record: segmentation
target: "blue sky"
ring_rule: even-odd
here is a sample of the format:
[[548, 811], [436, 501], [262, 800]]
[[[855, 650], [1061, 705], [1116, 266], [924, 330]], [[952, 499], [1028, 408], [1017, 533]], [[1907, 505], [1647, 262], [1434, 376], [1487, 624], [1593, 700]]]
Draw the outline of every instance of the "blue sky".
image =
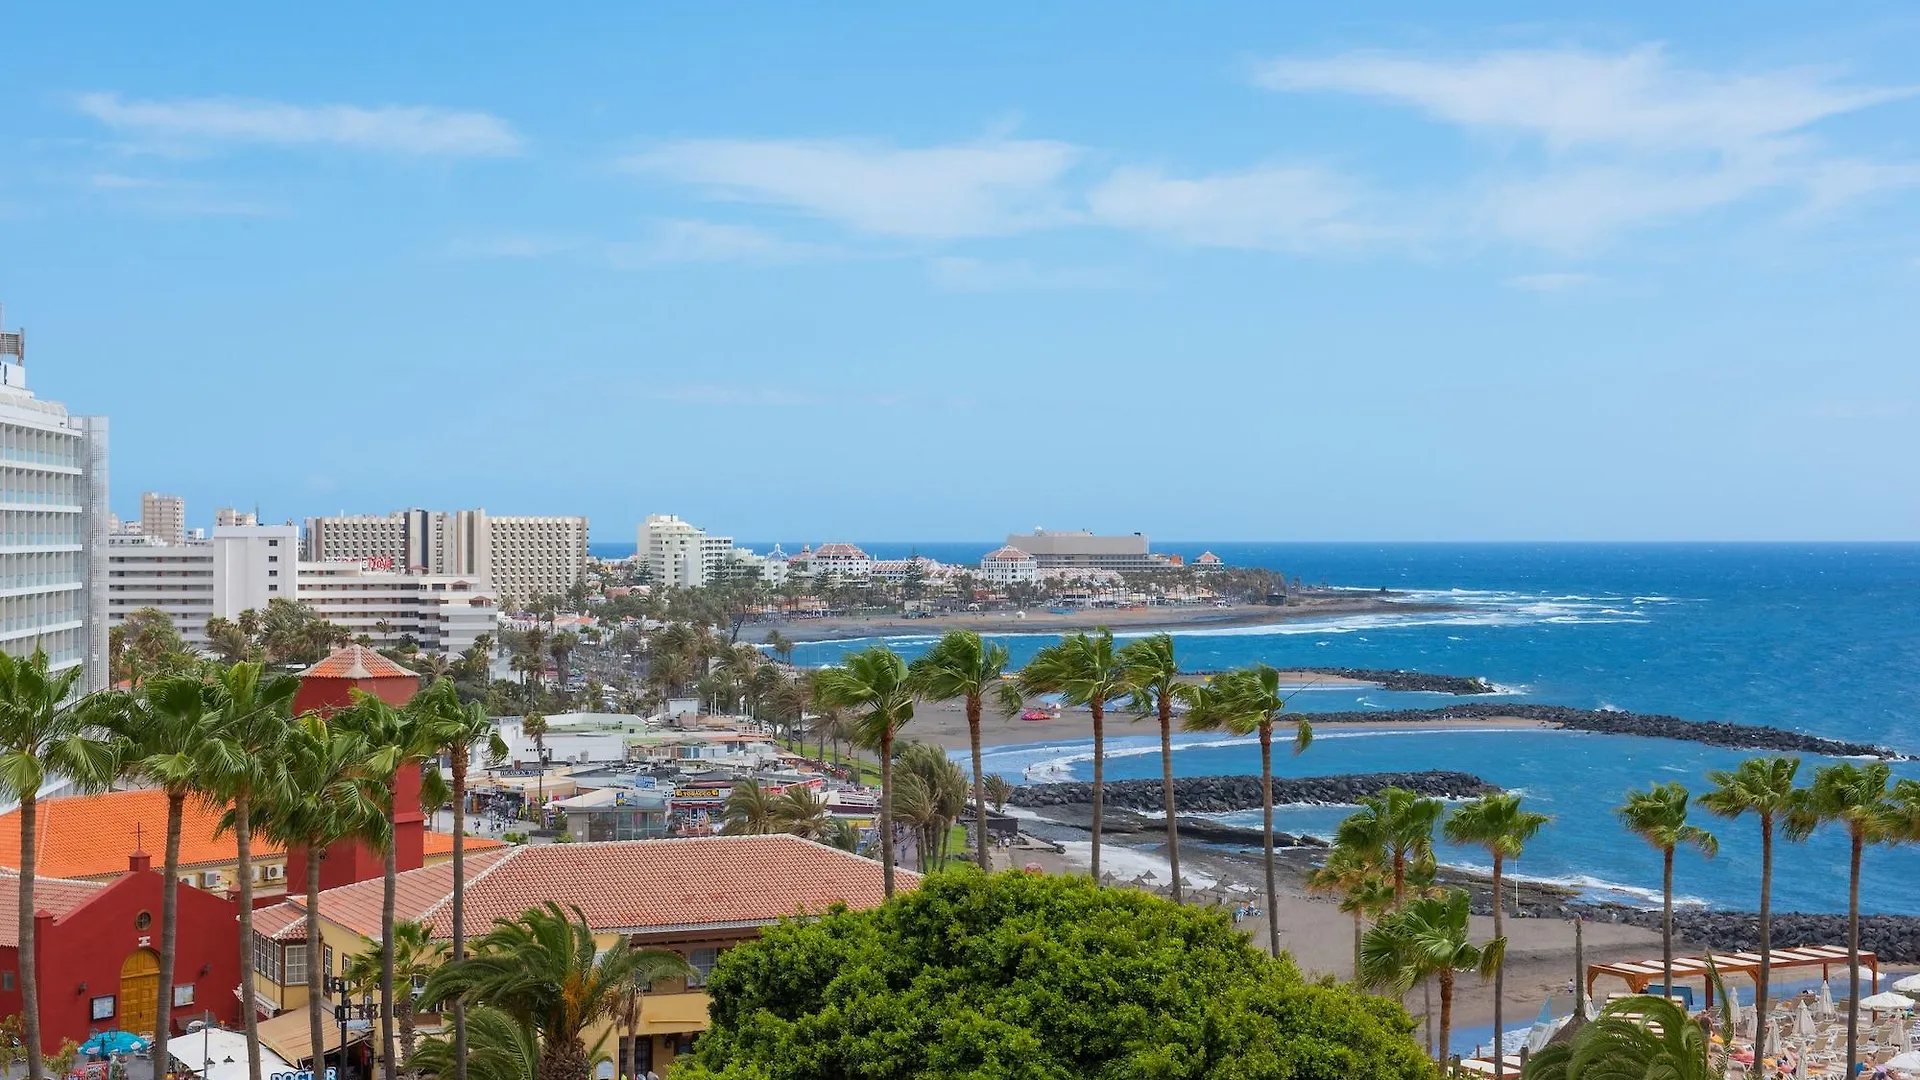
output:
[[592, 516], [595, 540], [623, 541], [646, 512], [672, 512], [738, 536], [984, 538], [1041, 524], [1203, 539], [1920, 539], [1920, 14], [1910, 4], [1613, 5], [1543, 21], [1538, 5], [1060, 5], [917, 6], [567, 6], [393, 5], [208, 9], [31, 5], [9, 15], [0, 107], [0, 301], [27, 330], [37, 392], [113, 418], [115, 505], [129, 513], [144, 487], [184, 493], [197, 523], [228, 502], [277, 518], [417, 505]]

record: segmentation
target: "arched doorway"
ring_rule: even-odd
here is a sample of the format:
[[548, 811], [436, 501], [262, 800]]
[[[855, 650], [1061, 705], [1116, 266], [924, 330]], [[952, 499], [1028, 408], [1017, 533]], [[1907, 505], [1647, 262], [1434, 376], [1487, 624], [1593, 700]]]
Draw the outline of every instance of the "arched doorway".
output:
[[124, 1030], [150, 1036], [155, 1030], [160, 989], [159, 982], [159, 959], [157, 953], [147, 949], [140, 949], [130, 954], [123, 963], [120, 982], [119, 1011], [119, 1026]]

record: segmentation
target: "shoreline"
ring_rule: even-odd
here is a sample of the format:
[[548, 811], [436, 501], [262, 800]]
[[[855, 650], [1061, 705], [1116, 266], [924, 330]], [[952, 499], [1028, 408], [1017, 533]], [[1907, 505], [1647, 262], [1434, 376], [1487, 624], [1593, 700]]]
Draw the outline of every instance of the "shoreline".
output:
[[1073, 633], [1103, 627], [1119, 633], [1189, 632], [1199, 630], [1256, 627], [1338, 616], [1430, 614], [1465, 610], [1460, 605], [1408, 600], [1395, 594], [1379, 595], [1310, 597], [1285, 606], [1238, 604], [1226, 607], [1176, 606], [1089, 609], [1061, 615], [1047, 610], [962, 612], [911, 618], [900, 615], [830, 617], [750, 623], [741, 627], [741, 640], [761, 643], [775, 629], [798, 645], [887, 637], [935, 636], [953, 629], [970, 629], [987, 636]]

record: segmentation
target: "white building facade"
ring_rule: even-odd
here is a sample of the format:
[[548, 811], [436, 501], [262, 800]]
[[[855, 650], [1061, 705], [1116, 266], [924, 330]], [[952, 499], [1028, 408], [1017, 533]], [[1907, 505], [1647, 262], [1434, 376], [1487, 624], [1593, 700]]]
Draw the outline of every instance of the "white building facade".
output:
[[1016, 547], [1008, 545], [989, 553], [982, 558], [980, 565], [980, 575], [983, 581], [991, 586], [1030, 585], [1038, 581], [1039, 563], [1032, 555]]
[[56, 669], [83, 667], [82, 685], [92, 691], [108, 684], [107, 641], [106, 539], [109, 527], [106, 418], [69, 415], [62, 404], [37, 399], [27, 388], [23, 332], [6, 332], [0, 320], [0, 648], [18, 657], [43, 649]]
[[330, 561], [299, 563], [295, 597], [322, 618], [345, 628], [356, 637], [366, 635], [376, 647], [393, 646], [410, 636], [425, 653], [454, 656], [472, 647], [480, 635], [496, 633], [499, 622], [498, 596], [482, 581], [472, 576], [409, 573], [387, 569], [370, 569], [364, 562]]
[[298, 531], [292, 526], [216, 526], [212, 539], [168, 544], [146, 535], [111, 536], [107, 545], [107, 625], [118, 626], [133, 612], [151, 608], [165, 613], [184, 640], [193, 648], [207, 647], [206, 623], [215, 616], [234, 620], [244, 610], [265, 608], [273, 598], [297, 599]]
[[724, 540], [727, 550], [731, 549], [731, 538], [709, 538], [705, 531], [674, 515], [649, 515], [639, 527], [636, 552], [647, 565], [651, 582], [657, 588], [698, 588], [710, 581], [709, 540]]
[[390, 514], [307, 518], [303, 555], [310, 562], [362, 561], [374, 569], [392, 569], [420, 573], [476, 576], [516, 603], [528, 604], [542, 597], [565, 594], [583, 578], [588, 540], [588, 518], [571, 516], [491, 516], [483, 509], [446, 512], [415, 509]]

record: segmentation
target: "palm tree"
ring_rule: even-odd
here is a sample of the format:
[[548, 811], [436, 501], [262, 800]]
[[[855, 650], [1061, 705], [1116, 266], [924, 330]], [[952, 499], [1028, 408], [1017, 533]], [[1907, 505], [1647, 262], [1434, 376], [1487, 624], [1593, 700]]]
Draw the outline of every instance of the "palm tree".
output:
[[568, 912], [550, 901], [515, 920], [498, 920], [493, 930], [475, 942], [473, 956], [443, 965], [428, 979], [419, 1003], [425, 1009], [459, 997], [469, 1004], [486, 1003], [538, 1035], [540, 1056], [536, 1075], [542, 1080], [589, 1080], [598, 1047], [584, 1044], [585, 1033], [617, 1013], [631, 988], [647, 989], [657, 979], [691, 972], [678, 953], [656, 949], [635, 949], [623, 936], [603, 952], [596, 946], [594, 934], [577, 907]]
[[530, 1026], [491, 1006], [476, 1005], [465, 1011], [470, 1030], [472, 1048], [465, 1061], [456, 1059], [453, 1041], [429, 1037], [410, 1061], [411, 1068], [422, 1075], [440, 1080], [453, 1080], [463, 1069], [475, 1080], [538, 1080], [539, 1039]]
[[1171, 899], [1177, 904], [1182, 902], [1182, 888], [1179, 862], [1177, 810], [1174, 788], [1171, 736], [1175, 704], [1191, 705], [1197, 687], [1181, 680], [1172, 637], [1167, 634], [1157, 634], [1130, 643], [1119, 651], [1118, 658], [1124, 668], [1131, 693], [1131, 707], [1137, 717], [1157, 716], [1160, 731], [1163, 791], [1171, 885]]
[[[215, 707], [214, 726], [200, 745], [196, 773], [203, 791], [222, 803], [231, 803], [231, 825], [237, 846], [238, 926], [240, 949], [240, 984], [251, 995], [253, 984], [253, 902], [252, 836], [255, 801], [272, 806], [287, 780], [282, 749], [291, 727], [291, 704], [300, 682], [293, 675], [265, 673], [264, 664], [248, 661], [228, 667], [210, 687]], [[249, 999], [243, 1006], [249, 1069], [260, 1076], [260, 1050], [257, 1013]]]
[[827, 839], [832, 833], [834, 821], [825, 799], [812, 787], [790, 786], [772, 800], [771, 817], [773, 825], [780, 831], [819, 841]]
[[1853, 1077], [1857, 1060], [1859, 980], [1859, 897], [1862, 856], [1865, 844], [1886, 842], [1897, 837], [1899, 830], [1898, 809], [1889, 796], [1890, 766], [1878, 761], [1863, 765], [1844, 762], [1819, 768], [1812, 784], [1789, 817], [1789, 833], [1796, 838], [1807, 836], [1818, 824], [1836, 823], [1846, 830], [1850, 847], [1849, 913], [1848, 930], [1849, 976], [1846, 1077]]
[[1402, 995], [1416, 983], [1437, 975], [1440, 993], [1438, 1058], [1443, 1061], [1449, 1057], [1454, 980], [1456, 971], [1472, 971], [1488, 978], [1500, 965], [1506, 945], [1505, 939], [1497, 937], [1483, 946], [1474, 946], [1469, 937], [1469, 899], [1465, 890], [1455, 889], [1440, 897], [1423, 897], [1384, 918], [1363, 936], [1361, 959], [1362, 982], [1367, 985], [1389, 987]]
[[[1186, 722], [1189, 728], [1208, 730], [1227, 730], [1239, 735], [1257, 731], [1260, 745], [1265, 876], [1270, 954], [1279, 956], [1278, 899], [1273, 836], [1272, 751], [1273, 728], [1284, 706], [1279, 671], [1263, 663], [1213, 677], [1195, 698]], [[1293, 747], [1296, 754], [1303, 752], [1312, 740], [1312, 728], [1304, 718], [1297, 721]]]
[[[405, 988], [395, 1003], [400, 1053], [399, 1063], [410, 1070], [415, 1051], [416, 1033], [414, 988], [422, 986], [447, 960], [448, 946], [431, 940], [431, 930], [424, 924], [410, 919], [395, 922], [390, 938], [395, 982]], [[359, 954], [350, 963], [346, 978], [352, 983], [385, 980], [384, 961], [380, 950]]]
[[892, 897], [895, 883], [892, 798], [893, 794], [893, 746], [896, 735], [913, 717], [914, 697], [908, 681], [908, 666], [897, 654], [884, 646], [876, 646], [846, 657], [840, 666], [823, 669], [815, 674], [815, 696], [828, 707], [858, 712], [855, 723], [859, 741], [878, 752], [881, 775], [881, 793], [879, 826], [885, 896]]
[[[172, 675], [144, 682], [135, 708], [122, 715], [128, 721], [116, 732], [126, 749], [121, 775], [165, 790], [167, 801], [167, 820], [163, 866], [162, 928], [159, 955], [159, 985], [172, 987], [177, 947], [179, 862], [185, 803], [194, 790], [196, 756], [211, 726], [208, 686], [200, 675]], [[172, 994], [159, 994], [153, 1043], [157, 1060], [166, 1061], [171, 1022]]]
[[74, 700], [74, 689], [84, 669], [77, 666], [54, 672], [44, 651], [37, 648], [30, 658], [18, 658], [0, 651], [0, 791], [19, 802], [20, 858], [18, 885], [18, 987], [23, 1004], [21, 1036], [27, 1050], [28, 1076], [34, 1080], [44, 1075], [34, 929], [38, 796], [49, 775], [56, 775], [83, 789], [105, 787], [117, 770], [117, 743], [98, 737], [101, 724], [126, 705], [117, 695], [96, 695]]
[[989, 868], [986, 805], [983, 780], [981, 725], [983, 701], [990, 695], [994, 696], [1001, 711], [1014, 715], [1021, 709], [1018, 688], [1003, 677], [1010, 658], [1004, 645], [986, 643], [976, 632], [954, 629], [910, 665], [909, 677], [917, 694], [931, 701], [963, 700], [970, 738], [974, 801], [976, 808], [976, 862], [983, 869]]
[[1307, 877], [1307, 887], [1313, 892], [1339, 894], [1339, 909], [1353, 916], [1353, 977], [1357, 985], [1361, 979], [1363, 919], [1386, 912], [1392, 906], [1392, 890], [1384, 868], [1374, 854], [1356, 848], [1337, 845], [1330, 849], [1326, 860]]
[[384, 814], [362, 781], [369, 760], [365, 741], [344, 726], [335, 726], [313, 713], [294, 720], [283, 750], [289, 783], [278, 785], [256, 808], [254, 830], [288, 849], [306, 849], [305, 891], [309, 1037], [318, 1040], [324, 1038], [323, 983], [323, 934], [318, 913], [322, 854], [331, 844], [348, 837], [365, 835], [385, 824]]
[[[453, 818], [452, 888], [451, 911], [451, 959], [458, 960], [465, 957], [465, 821], [468, 775], [474, 749], [484, 747], [488, 763], [497, 764], [506, 758], [508, 747], [482, 704], [463, 705], [453, 685], [442, 678], [423, 691], [423, 740], [446, 750], [452, 778], [451, 798]], [[453, 1011], [454, 1030], [453, 1049], [454, 1080], [467, 1080], [466, 1016], [464, 1003], [456, 1000]]]
[[1017, 684], [1024, 695], [1059, 693], [1062, 703], [1070, 707], [1087, 706], [1092, 718], [1094, 749], [1093, 766], [1090, 875], [1099, 881], [1104, 793], [1104, 713], [1106, 704], [1126, 696], [1130, 690], [1124, 668], [1117, 658], [1111, 631], [1102, 627], [1091, 634], [1079, 633], [1063, 637], [1059, 643], [1040, 650], [1020, 673]]
[[1444, 809], [1440, 800], [1420, 797], [1407, 789], [1389, 786], [1377, 794], [1361, 799], [1359, 810], [1342, 821], [1336, 832], [1336, 843], [1376, 855], [1390, 867], [1394, 908], [1404, 906], [1408, 891], [1409, 865], [1431, 858], [1433, 830]]
[[1762, 843], [1761, 879], [1758, 917], [1760, 965], [1756, 978], [1755, 1009], [1758, 1016], [1767, 1017], [1771, 967], [1771, 881], [1773, 870], [1773, 845], [1776, 825], [1784, 822], [1804, 796], [1794, 785], [1800, 759], [1778, 757], [1746, 759], [1733, 771], [1716, 770], [1707, 775], [1716, 788], [1700, 796], [1700, 806], [1716, 816], [1733, 820], [1751, 812], [1759, 820]]
[[748, 778], [734, 784], [725, 803], [722, 832], [728, 835], [761, 835], [773, 830], [773, 801], [757, 778]]
[[1662, 921], [1664, 996], [1672, 996], [1672, 907], [1674, 854], [1679, 845], [1693, 846], [1709, 859], [1718, 852], [1718, 840], [1705, 830], [1686, 823], [1690, 792], [1676, 781], [1653, 785], [1648, 791], [1628, 791], [1625, 803], [1616, 810], [1623, 825], [1661, 853], [1663, 862], [1663, 917]]
[[996, 812], [1004, 812], [1004, 808], [1012, 790], [1012, 784], [1003, 776], [997, 773], [988, 775], [984, 784], [986, 795]]
[[951, 826], [965, 812], [968, 786], [965, 775], [943, 750], [933, 744], [913, 742], [901, 745], [896, 752], [896, 769], [917, 780], [924, 794], [925, 807], [914, 819], [920, 834], [919, 847], [923, 872], [937, 864], [944, 865]]
[[1524, 1074], [1525, 1080], [1613, 1080], [1624, 1077], [1659, 1077], [1663, 1080], [1722, 1080], [1724, 1073], [1710, 1064], [1708, 1030], [1689, 1016], [1684, 1008], [1666, 999], [1635, 996], [1606, 1004], [1596, 1019], [1581, 1026], [1568, 1042], [1553, 1042], [1531, 1057]]
[[[1525, 846], [1550, 819], [1546, 815], [1522, 809], [1520, 795], [1496, 791], [1459, 806], [1444, 824], [1443, 834], [1451, 843], [1483, 847], [1489, 854], [1492, 864], [1492, 877], [1494, 937], [1503, 940], [1503, 871], [1506, 860], [1519, 858]], [[1494, 968], [1493, 1046], [1501, 1047], [1503, 1035], [1503, 964]], [[1495, 1077], [1504, 1077], [1504, 1055], [1495, 1051]]]

